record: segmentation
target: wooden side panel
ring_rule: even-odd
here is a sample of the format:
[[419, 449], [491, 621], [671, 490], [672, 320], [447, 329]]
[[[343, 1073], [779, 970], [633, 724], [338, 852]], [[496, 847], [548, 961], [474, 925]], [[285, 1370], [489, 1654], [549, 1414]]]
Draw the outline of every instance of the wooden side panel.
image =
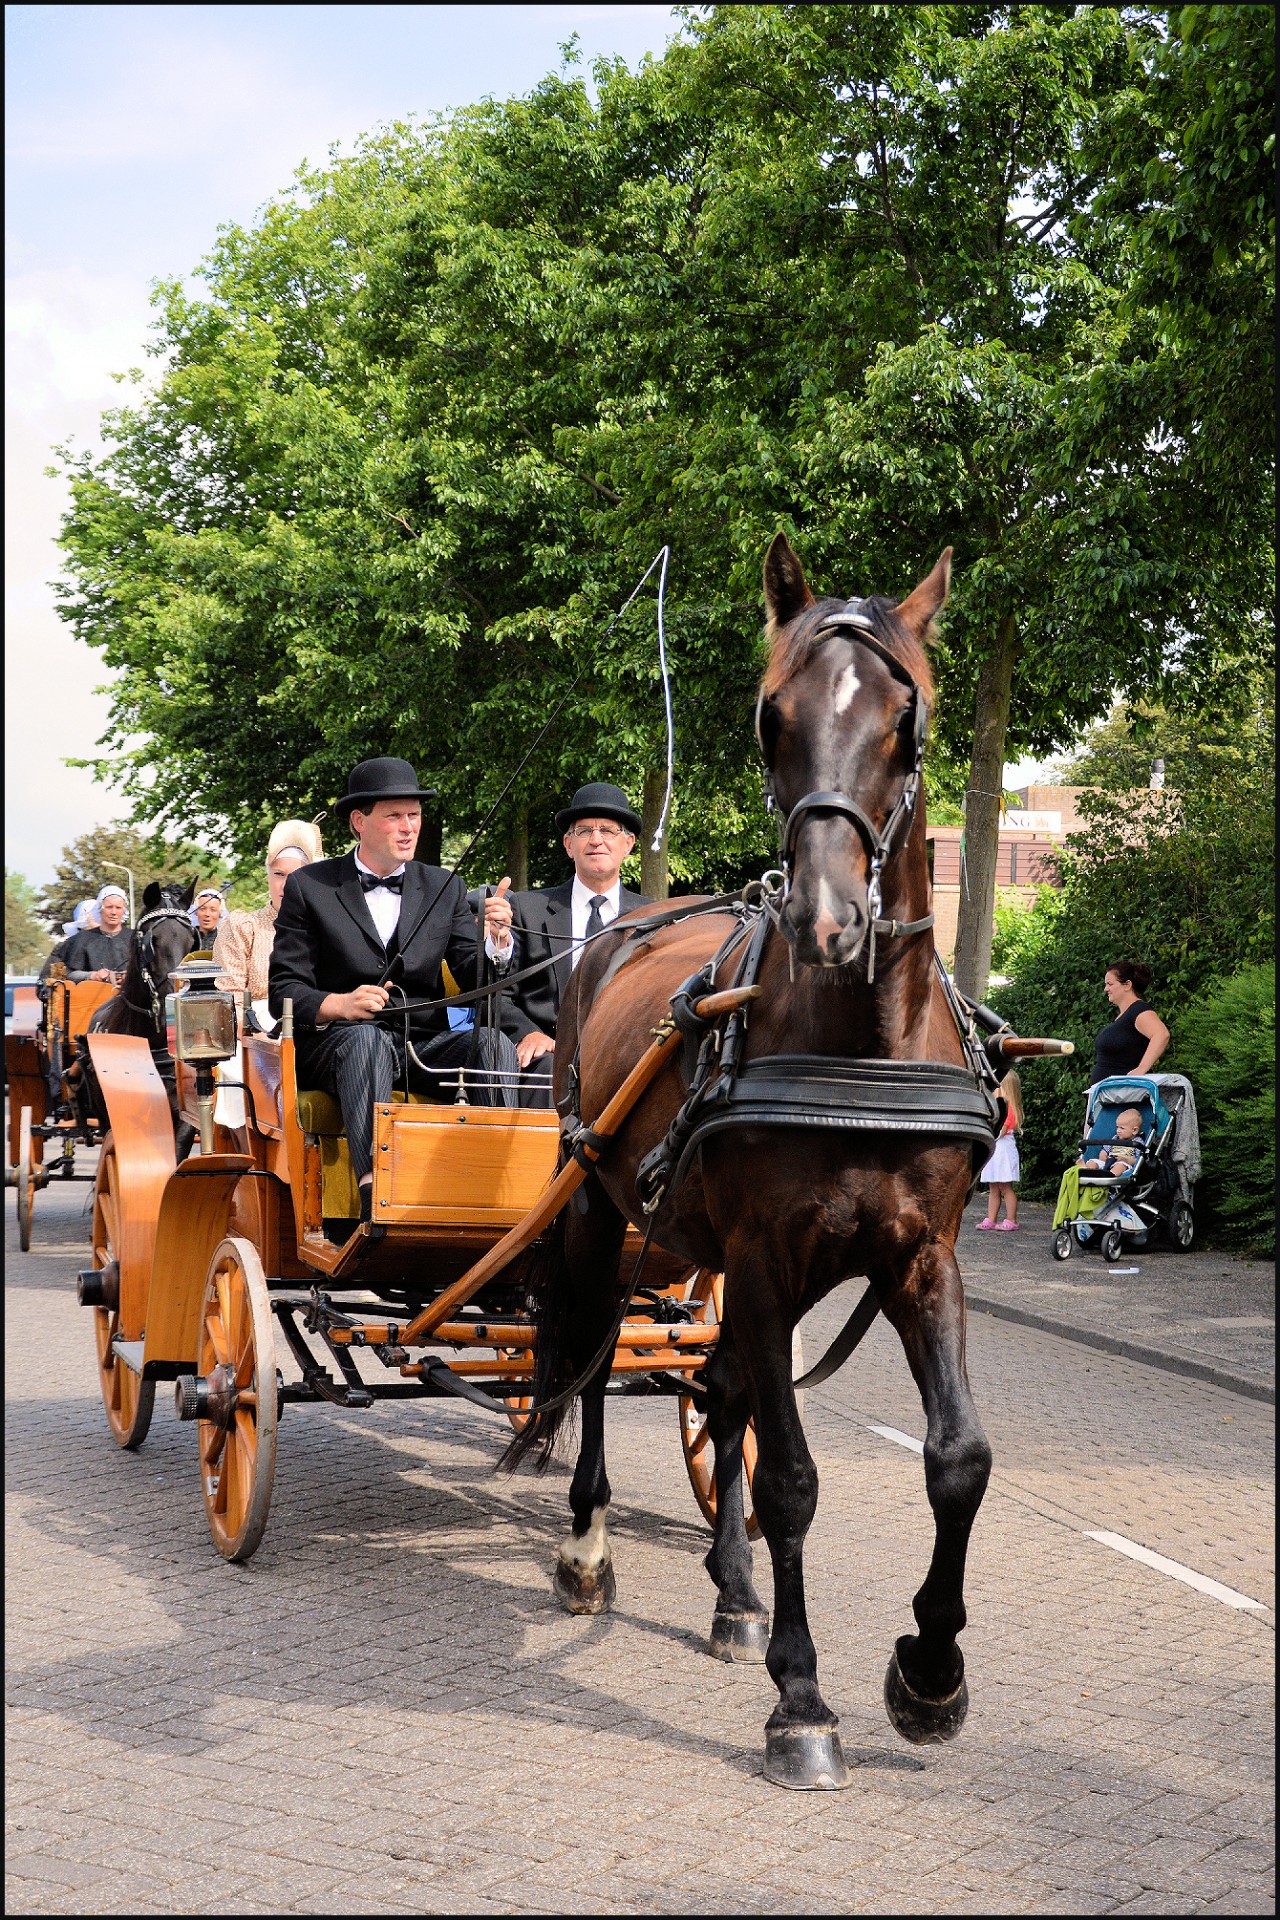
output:
[[89, 1034], [88, 1047], [107, 1108], [119, 1175], [120, 1327], [122, 1338], [140, 1338], [145, 1322], [157, 1223], [164, 1189], [175, 1168], [175, 1148], [168, 1100], [145, 1040], [127, 1035]]
[[281, 1043], [266, 1036], [246, 1035], [242, 1044], [244, 1078], [252, 1097], [246, 1104], [250, 1112], [256, 1115], [259, 1130], [278, 1139], [283, 1135]]
[[[24, 1107], [31, 1107], [33, 1124], [44, 1120], [47, 1110], [47, 1092], [38, 1045], [35, 1039], [11, 1035], [6, 1038], [6, 1065], [9, 1107], [9, 1166], [18, 1164], [21, 1115]], [[33, 1139], [31, 1143], [32, 1160], [38, 1165], [42, 1162], [44, 1141]]]
[[210, 1261], [226, 1232], [237, 1188], [253, 1162], [248, 1156], [231, 1154], [196, 1157], [177, 1166], [164, 1188], [156, 1229], [145, 1321], [144, 1363], [163, 1362], [196, 1365], [201, 1300]]
[[36, 988], [32, 986], [19, 986], [14, 989], [11, 1034], [6, 1037], [31, 1039], [42, 1029], [44, 1009]]
[[117, 989], [109, 983], [96, 981], [70, 982], [66, 989], [68, 998], [66, 1018], [68, 1036], [86, 1035], [89, 1022], [94, 1012], [107, 1001], [115, 997]]
[[555, 1113], [435, 1106], [382, 1105], [375, 1107], [374, 1219], [379, 1223], [504, 1228], [514, 1225], [536, 1204], [555, 1172], [560, 1128]]

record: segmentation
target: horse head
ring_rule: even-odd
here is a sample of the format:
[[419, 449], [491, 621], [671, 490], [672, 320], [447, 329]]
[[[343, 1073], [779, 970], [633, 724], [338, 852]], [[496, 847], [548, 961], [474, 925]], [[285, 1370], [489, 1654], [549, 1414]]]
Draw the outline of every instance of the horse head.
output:
[[[157, 997], [162, 1012], [164, 995], [170, 991], [169, 976], [198, 945], [198, 936], [191, 922], [190, 911], [198, 881], [194, 878], [184, 887], [178, 882], [150, 882], [143, 893], [141, 913], [135, 933], [135, 947], [140, 970], [150, 997]], [[156, 1017], [157, 1027], [163, 1019]]]
[[782, 822], [782, 855], [789, 882], [780, 925], [797, 959], [813, 967], [834, 968], [857, 960], [881, 908], [880, 894], [885, 866], [906, 843], [919, 797], [923, 746], [933, 686], [925, 645], [949, 590], [951, 548], [946, 549], [928, 576], [900, 604], [885, 598], [816, 600], [787, 538], [779, 532], [768, 551], [764, 573], [770, 652], [757, 704], [757, 730], [773, 804]]

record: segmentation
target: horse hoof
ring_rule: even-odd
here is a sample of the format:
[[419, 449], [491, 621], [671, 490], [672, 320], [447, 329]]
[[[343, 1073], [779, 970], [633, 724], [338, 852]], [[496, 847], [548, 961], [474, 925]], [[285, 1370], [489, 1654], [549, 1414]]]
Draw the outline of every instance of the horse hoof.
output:
[[852, 1778], [838, 1733], [834, 1727], [766, 1728], [764, 1777], [773, 1784], [793, 1790], [838, 1790], [848, 1786]]
[[594, 1615], [610, 1610], [616, 1595], [616, 1585], [611, 1559], [595, 1571], [581, 1570], [572, 1567], [562, 1560], [557, 1560], [553, 1583], [555, 1592], [563, 1607], [572, 1615]]
[[954, 1692], [938, 1701], [917, 1694], [903, 1676], [895, 1647], [887, 1669], [884, 1686], [885, 1705], [890, 1723], [905, 1740], [916, 1745], [944, 1743], [956, 1737], [964, 1723], [970, 1705], [967, 1684], [963, 1677]]
[[756, 1664], [764, 1663], [770, 1635], [769, 1616], [765, 1614], [743, 1613], [724, 1613], [717, 1611], [713, 1615], [707, 1651], [712, 1657], [726, 1661]]

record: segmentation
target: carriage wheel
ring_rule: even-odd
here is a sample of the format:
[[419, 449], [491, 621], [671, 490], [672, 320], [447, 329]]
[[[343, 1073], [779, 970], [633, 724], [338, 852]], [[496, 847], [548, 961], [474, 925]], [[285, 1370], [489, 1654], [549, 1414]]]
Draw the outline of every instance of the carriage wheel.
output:
[[[711, 1445], [706, 1413], [689, 1396], [680, 1395], [678, 1401], [681, 1440], [688, 1476], [699, 1508], [709, 1523], [714, 1527], [717, 1508], [717, 1496], [713, 1449]], [[686, 1299], [697, 1306], [695, 1321], [702, 1324], [718, 1324], [723, 1316], [724, 1275], [701, 1270], [694, 1275]], [[744, 1505], [748, 1538], [759, 1537], [760, 1528], [750, 1496], [757, 1455], [756, 1437], [753, 1423], [749, 1421], [744, 1435], [743, 1450]]]
[[32, 1109], [24, 1106], [21, 1111], [16, 1196], [17, 1221], [21, 1251], [29, 1251], [32, 1214], [35, 1189], [32, 1162]]
[[[528, 1410], [532, 1405], [532, 1395], [527, 1392], [517, 1392], [504, 1396], [503, 1403], [511, 1426], [517, 1433], [522, 1432], [528, 1421]], [[513, 1360], [526, 1358], [526, 1349], [504, 1349], [499, 1352], [499, 1358]]]
[[197, 1356], [198, 1373], [207, 1380], [217, 1375], [229, 1410], [220, 1418], [197, 1420], [203, 1494], [209, 1526], [217, 1549], [228, 1560], [245, 1562], [260, 1544], [268, 1517], [274, 1474], [278, 1417], [274, 1324], [262, 1264], [251, 1242], [235, 1236], [224, 1238], [213, 1256], [204, 1292]]
[[[101, 1390], [108, 1423], [119, 1446], [133, 1451], [142, 1444], [150, 1427], [154, 1403], [154, 1382], [141, 1380], [114, 1352], [113, 1342], [120, 1330], [119, 1309], [95, 1305], [93, 1312]], [[95, 1183], [92, 1233], [93, 1265], [100, 1270], [120, 1261], [122, 1242], [120, 1200], [120, 1169], [110, 1133], [102, 1145]]]

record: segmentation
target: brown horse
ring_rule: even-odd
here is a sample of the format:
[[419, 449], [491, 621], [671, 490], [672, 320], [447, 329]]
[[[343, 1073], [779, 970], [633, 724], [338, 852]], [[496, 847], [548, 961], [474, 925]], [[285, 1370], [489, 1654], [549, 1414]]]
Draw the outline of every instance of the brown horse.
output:
[[[926, 1412], [925, 1481], [936, 1524], [933, 1560], [913, 1605], [918, 1632], [898, 1639], [884, 1687], [891, 1722], [914, 1742], [951, 1738], [968, 1709], [960, 1634], [966, 1547], [992, 1462], [965, 1375], [965, 1298], [953, 1248], [975, 1172], [973, 1146], [937, 1135], [738, 1127], [709, 1136], [657, 1217], [660, 1246], [725, 1278], [723, 1334], [704, 1376], [718, 1485], [717, 1524], [706, 1567], [717, 1589], [710, 1650], [725, 1658], [764, 1660], [781, 1696], [766, 1726], [765, 1775], [785, 1786], [840, 1786], [850, 1779], [831, 1712], [821, 1695], [804, 1597], [803, 1546], [819, 1490], [792, 1389], [792, 1332], [801, 1315], [849, 1276], [865, 1275], [903, 1345]], [[928, 920], [930, 892], [919, 768], [932, 681], [924, 645], [949, 588], [950, 549], [906, 600], [815, 601], [784, 535], [771, 544], [764, 575], [770, 644], [757, 725], [785, 833], [786, 897], [765, 945], [744, 1059], [783, 1054], [964, 1065], [964, 1051], [935, 966], [931, 930], [881, 939], [868, 980], [871, 922]], [[646, 1223], [635, 1185], [639, 1161], [662, 1139], [685, 1094], [674, 1063], [648, 1089], [544, 1249], [536, 1400], [560, 1390], [587, 1367], [612, 1321], [624, 1222]], [[561, 1110], [577, 1056], [582, 1118], [596, 1118], [645, 1049], [674, 989], [716, 951], [734, 923], [714, 913], [645, 935], [628, 962], [603, 979], [624, 934], [597, 942], [575, 970], [561, 1015], [554, 1058]], [[613, 1599], [603, 1438], [604, 1370], [583, 1391], [581, 1449], [570, 1492], [572, 1530], [561, 1546], [555, 1587], [571, 1611], [598, 1611]], [[773, 1628], [754, 1588], [741, 1489], [742, 1442], [749, 1415], [758, 1436], [753, 1500], [774, 1566]], [[561, 1412], [534, 1421], [508, 1450], [508, 1465], [532, 1450], [548, 1458]]]

